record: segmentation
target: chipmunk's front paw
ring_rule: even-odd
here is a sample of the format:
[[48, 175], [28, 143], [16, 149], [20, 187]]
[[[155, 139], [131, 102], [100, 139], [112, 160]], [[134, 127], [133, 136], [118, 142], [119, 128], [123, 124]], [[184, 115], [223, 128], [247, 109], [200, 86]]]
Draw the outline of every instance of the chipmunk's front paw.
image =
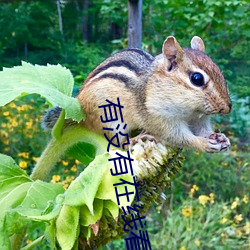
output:
[[220, 133], [213, 133], [215, 134], [211, 134], [208, 139], [208, 145], [207, 152], [218, 152], [227, 150], [230, 146], [230, 142], [229, 140], [224, 134]]
[[130, 140], [130, 144], [129, 149], [132, 150], [133, 146], [138, 143], [142, 145], [145, 145], [143, 144], [147, 141], [156, 142], [156, 141], [155, 137], [152, 136], [148, 134], [143, 133], [145, 134], [141, 134], [131, 139]]

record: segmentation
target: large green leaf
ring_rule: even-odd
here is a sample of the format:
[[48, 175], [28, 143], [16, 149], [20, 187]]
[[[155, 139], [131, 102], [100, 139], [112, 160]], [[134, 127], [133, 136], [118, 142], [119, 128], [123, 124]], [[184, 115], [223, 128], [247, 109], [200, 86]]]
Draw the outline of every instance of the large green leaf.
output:
[[104, 201], [99, 199], [95, 199], [93, 203], [93, 211], [94, 209], [93, 216], [90, 212], [90, 211], [86, 205], [82, 206], [81, 205], [80, 212], [80, 225], [83, 226], [87, 226], [95, 224], [101, 218], [103, 214], [103, 203]]
[[87, 205], [87, 206], [93, 215], [93, 204], [96, 193], [101, 182], [103, 178], [104, 174], [106, 174], [108, 169], [107, 167], [108, 163], [109, 156], [107, 153], [102, 155], [97, 156], [93, 162], [72, 182], [68, 189], [65, 193], [65, 198], [64, 203], [71, 206], [78, 206]]
[[[50, 218], [53, 219], [59, 214], [62, 204], [63, 199], [57, 198], [58, 194], [64, 193], [64, 188], [60, 185], [50, 183], [46, 183], [39, 180], [35, 181], [31, 180], [24, 171], [20, 169], [11, 157], [4, 155], [0, 155], [0, 202], [1, 206], [0, 213], [0, 249], [9, 249], [9, 237], [15, 233], [21, 233], [24, 227], [28, 225], [34, 217], [38, 217], [46, 213], [50, 214]], [[45, 221], [39, 220], [43, 223]]]
[[84, 117], [83, 111], [80, 104], [76, 98], [71, 97], [73, 89], [74, 80], [70, 71], [64, 67], [60, 65], [50, 65], [44, 66], [34, 65], [24, 62], [23, 61], [21, 66], [17, 66], [13, 68], [4, 68], [2, 72], [0, 72], [0, 107], [8, 103], [13, 100], [17, 97], [23, 95], [36, 93], [44, 97], [54, 106], [59, 106], [65, 110], [66, 114], [66, 118], [71, 118], [74, 120], [79, 121], [83, 119]]
[[61, 210], [60, 214], [56, 221], [56, 237], [62, 249], [67, 250], [71, 250], [73, 247], [78, 236], [79, 232], [79, 220], [80, 208], [66, 205], [64, 205]]
[[30, 182], [31, 180], [26, 176], [16, 176], [18, 177], [13, 177], [3, 180], [0, 181], [0, 201], [6, 196], [14, 189], [18, 186], [26, 182]]
[[68, 149], [66, 153], [70, 156], [78, 160], [86, 165], [87, 165], [91, 162], [92, 162], [95, 157], [96, 152], [96, 148], [91, 144], [83, 142], [78, 142], [80, 143], [75, 144]]
[[58, 194], [64, 193], [64, 189], [61, 185], [50, 183], [43, 182], [39, 180], [33, 182], [28, 191], [25, 197], [20, 205], [20, 207], [26, 209], [27, 212], [29, 208], [30, 209], [36, 209], [42, 212], [47, 206], [48, 201], [53, 200], [51, 201], [55, 200]]
[[[5, 180], [9, 178], [20, 176], [24, 176], [28, 177], [26, 173], [18, 166], [14, 160], [14, 159], [9, 156], [1, 154], [0, 155], [0, 181], [3, 180]], [[1, 192], [3, 190], [1, 189], [0, 189]]]

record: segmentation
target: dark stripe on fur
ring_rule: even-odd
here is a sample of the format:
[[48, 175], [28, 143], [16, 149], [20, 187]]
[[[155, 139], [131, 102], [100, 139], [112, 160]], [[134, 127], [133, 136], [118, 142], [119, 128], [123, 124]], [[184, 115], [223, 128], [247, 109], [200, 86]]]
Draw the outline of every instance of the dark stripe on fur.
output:
[[108, 78], [109, 78], [113, 79], [118, 80], [125, 83], [127, 85], [129, 82], [129, 78], [126, 77], [126, 76], [119, 74], [105, 73], [107, 74], [104, 74], [97, 78], [97, 80]]
[[154, 57], [149, 54], [148, 53], [144, 51], [139, 49], [134, 48], [132, 49], [126, 49], [126, 51], [129, 51], [137, 53], [145, 57], [149, 62], [153, 62], [154, 61]]
[[114, 61], [107, 63], [107, 64], [96, 69], [91, 76], [91, 77], [95, 77], [95, 76], [103, 71], [104, 71], [109, 68], [114, 67], [125, 67], [134, 72], [137, 74], [139, 74], [140, 70], [136, 65], [130, 63], [129, 61], [125, 60], [116, 60], [118, 61]]

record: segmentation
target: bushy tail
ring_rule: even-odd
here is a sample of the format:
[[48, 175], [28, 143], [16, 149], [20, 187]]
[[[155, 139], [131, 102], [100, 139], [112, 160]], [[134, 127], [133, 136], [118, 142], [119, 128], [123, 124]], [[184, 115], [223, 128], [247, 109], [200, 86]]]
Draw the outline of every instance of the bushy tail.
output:
[[59, 107], [57, 106], [53, 108], [47, 110], [42, 118], [41, 122], [42, 124], [42, 128], [46, 130], [51, 130], [53, 128], [57, 121], [61, 113], [61, 110], [63, 110]]

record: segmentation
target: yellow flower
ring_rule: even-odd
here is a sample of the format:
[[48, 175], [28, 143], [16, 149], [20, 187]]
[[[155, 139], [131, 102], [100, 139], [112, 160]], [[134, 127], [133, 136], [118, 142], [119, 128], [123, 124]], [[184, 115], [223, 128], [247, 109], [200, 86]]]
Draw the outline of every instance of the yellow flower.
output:
[[66, 161], [62, 160], [62, 164], [65, 166], [68, 166], [69, 163]]
[[67, 187], [68, 189], [69, 183], [65, 182], [64, 181], [63, 186], [66, 191]]
[[197, 237], [197, 240], [196, 238], [194, 242], [197, 247], [200, 247], [201, 243], [199, 239]]
[[33, 161], [36, 162], [38, 161], [39, 157], [32, 157]]
[[187, 217], [189, 217], [192, 213], [192, 209], [189, 207], [184, 208], [182, 210], [182, 214]]
[[235, 223], [238, 224], [243, 220], [243, 218], [242, 214], [238, 214], [240, 215], [235, 215], [234, 218]]
[[82, 163], [78, 160], [75, 160], [75, 164], [79, 165], [80, 164]]
[[221, 162], [221, 165], [226, 167], [227, 165], [228, 167], [228, 163], [226, 162]]
[[77, 172], [77, 168], [76, 165], [74, 165], [71, 167], [71, 171], [76, 172]]
[[200, 204], [202, 204], [204, 206], [210, 199], [208, 196], [204, 195], [200, 195], [198, 198]]
[[250, 222], [249, 221], [247, 222], [246, 223], [244, 227], [244, 231], [247, 233], [245, 234], [250, 234]]
[[8, 105], [12, 108], [15, 108], [16, 106], [16, 104], [12, 102], [13, 103], [11, 103]]
[[9, 116], [9, 112], [8, 111], [4, 111], [6, 112], [3, 112], [4, 117], [5, 116]]
[[10, 151], [10, 147], [5, 147], [4, 150], [4, 152], [9, 152]]
[[4, 138], [3, 141], [3, 142], [5, 145], [9, 145], [9, 139], [8, 138]]
[[249, 199], [248, 195], [244, 195], [243, 200], [244, 203], [247, 204], [249, 200]]
[[237, 196], [235, 200], [232, 204], [231, 207], [231, 209], [235, 209], [239, 204], [239, 199]]
[[237, 155], [237, 150], [233, 150], [235, 151], [232, 151], [232, 153], [234, 156]]
[[28, 163], [25, 161], [21, 161], [20, 163], [19, 161], [19, 165], [22, 169], [26, 169], [28, 167]]
[[26, 127], [27, 129], [31, 129], [33, 125], [33, 121], [31, 120], [27, 122], [26, 123]]
[[226, 223], [228, 219], [224, 217], [224, 219], [223, 217], [220, 221], [220, 224], [225, 224]]
[[66, 179], [67, 182], [71, 182], [76, 178], [73, 176], [67, 176]]
[[182, 246], [179, 250], [186, 250], [186, 247]]
[[192, 198], [195, 192], [199, 190], [199, 187], [197, 185], [193, 185], [189, 193], [189, 196]]
[[19, 155], [17, 156], [25, 158], [29, 158], [29, 152], [21, 152], [17, 154]]
[[12, 128], [13, 127], [17, 127], [18, 125], [17, 121], [15, 119], [11, 121]]
[[7, 132], [3, 130], [0, 130], [0, 133], [1, 137], [8, 138], [8, 136], [9, 136]]
[[59, 182], [61, 177], [59, 176], [61, 175], [53, 175], [52, 178], [51, 182], [54, 183], [58, 183]]
[[210, 199], [210, 203], [212, 204], [216, 201], [213, 200], [215, 200], [215, 196], [214, 193], [210, 193], [209, 195]]

